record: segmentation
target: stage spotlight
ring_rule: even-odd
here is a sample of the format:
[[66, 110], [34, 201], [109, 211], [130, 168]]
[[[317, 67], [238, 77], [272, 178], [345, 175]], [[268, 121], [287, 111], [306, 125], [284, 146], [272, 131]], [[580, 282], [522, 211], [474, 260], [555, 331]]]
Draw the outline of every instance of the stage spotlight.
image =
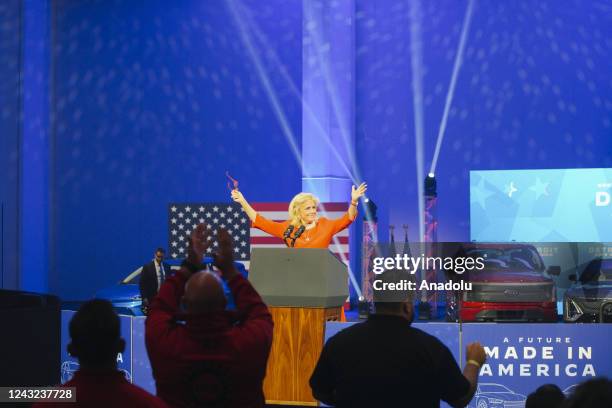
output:
[[374, 203], [375, 202], [367, 197], [365, 198], [364, 199], [364, 220], [367, 221], [377, 222], [377, 205]]
[[358, 316], [360, 320], [367, 319], [369, 316], [371, 312], [371, 303], [367, 302], [363, 296], [360, 296], [358, 300]]
[[435, 178], [433, 173], [429, 173], [425, 180], [424, 184], [425, 188], [425, 197], [437, 197], [437, 183], [436, 178]]

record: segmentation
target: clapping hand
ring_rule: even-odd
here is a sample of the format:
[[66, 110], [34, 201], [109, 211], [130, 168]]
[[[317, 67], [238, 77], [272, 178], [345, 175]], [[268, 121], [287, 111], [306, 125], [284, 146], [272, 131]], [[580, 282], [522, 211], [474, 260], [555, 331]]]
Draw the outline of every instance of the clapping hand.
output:
[[365, 193], [367, 190], [367, 183], [363, 182], [357, 187], [356, 188], [354, 184], [352, 187], [351, 194], [351, 201], [353, 202], [357, 202], [359, 198], [360, 198], [365, 195]]
[[212, 243], [210, 232], [205, 224], [199, 224], [192, 232], [190, 238], [187, 260], [193, 264], [201, 264], [203, 260], [204, 255]]
[[215, 255], [215, 260], [214, 264], [221, 272], [223, 277], [227, 280], [229, 280], [239, 273], [234, 266], [233, 247], [232, 237], [230, 235], [225, 229], [219, 228], [217, 236], [218, 244], [218, 249]]

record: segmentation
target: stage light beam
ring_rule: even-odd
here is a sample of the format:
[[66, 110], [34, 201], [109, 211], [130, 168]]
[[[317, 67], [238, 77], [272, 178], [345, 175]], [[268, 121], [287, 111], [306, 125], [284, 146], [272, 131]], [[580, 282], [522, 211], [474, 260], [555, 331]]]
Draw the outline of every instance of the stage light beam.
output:
[[457, 80], [463, 61], [463, 56], [473, 13], [474, 0], [469, 0], [464, 19], [457, 52], [455, 58], [450, 85], [446, 97], [444, 109], [438, 132], [434, 154], [430, 169], [431, 173], [435, 172], [441, 148], [442, 142], [444, 137], [448, 119], [448, 115], [451, 107]]
[[424, 216], [424, 192], [422, 183], [424, 170], [424, 115], [422, 81], [422, 47], [421, 30], [420, 1], [415, 0], [410, 3], [410, 54], [412, 73], [412, 85], [413, 109], [415, 133], [415, 154], [417, 186], [418, 213], [419, 225], [419, 240], [423, 239], [425, 232], [424, 225], [425, 221]]

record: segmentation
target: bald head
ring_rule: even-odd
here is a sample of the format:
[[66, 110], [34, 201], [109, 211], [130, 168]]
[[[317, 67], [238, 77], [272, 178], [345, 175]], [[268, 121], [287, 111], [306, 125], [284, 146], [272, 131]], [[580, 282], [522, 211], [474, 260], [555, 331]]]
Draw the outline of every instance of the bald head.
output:
[[200, 271], [192, 275], [186, 283], [183, 301], [188, 313], [201, 313], [217, 311], [225, 309], [226, 305], [226, 300], [220, 278], [214, 273], [206, 271]]

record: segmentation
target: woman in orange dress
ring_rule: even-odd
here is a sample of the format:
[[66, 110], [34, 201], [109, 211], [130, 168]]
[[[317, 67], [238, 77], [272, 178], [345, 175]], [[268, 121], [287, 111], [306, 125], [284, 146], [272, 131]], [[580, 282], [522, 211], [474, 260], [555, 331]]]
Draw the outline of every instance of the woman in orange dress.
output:
[[[332, 220], [325, 217], [318, 217], [317, 208], [319, 201], [313, 194], [303, 192], [296, 195], [289, 204], [289, 219], [282, 222], [271, 221], [257, 213], [250, 205], [239, 190], [235, 189], [231, 191], [231, 196], [234, 201], [240, 204], [255, 227], [283, 240], [287, 246], [299, 248], [328, 248], [334, 235], [346, 228], [356, 219], [358, 201], [365, 193], [367, 189], [366, 183], [361, 183], [358, 187], [352, 186], [351, 193], [351, 202], [348, 210], [342, 217]], [[341, 308], [341, 321], [346, 321], [344, 308]], [[285, 237], [289, 227], [293, 227], [288, 237]], [[293, 238], [299, 230], [303, 232], [295, 239]]]
[[[334, 235], [346, 228], [356, 219], [358, 201], [365, 193], [367, 189], [366, 183], [362, 183], [358, 187], [352, 186], [351, 197], [351, 203], [348, 210], [342, 217], [332, 220], [325, 217], [319, 217], [317, 211], [318, 199], [312, 194], [303, 192], [296, 195], [289, 204], [289, 219], [282, 222], [271, 221], [257, 213], [250, 205], [239, 190], [235, 189], [231, 191], [231, 196], [234, 201], [240, 204], [255, 227], [281, 239], [289, 246], [299, 248], [328, 248]], [[285, 236], [289, 227], [293, 227], [289, 236]], [[294, 240], [293, 238], [299, 230], [303, 232]]]

